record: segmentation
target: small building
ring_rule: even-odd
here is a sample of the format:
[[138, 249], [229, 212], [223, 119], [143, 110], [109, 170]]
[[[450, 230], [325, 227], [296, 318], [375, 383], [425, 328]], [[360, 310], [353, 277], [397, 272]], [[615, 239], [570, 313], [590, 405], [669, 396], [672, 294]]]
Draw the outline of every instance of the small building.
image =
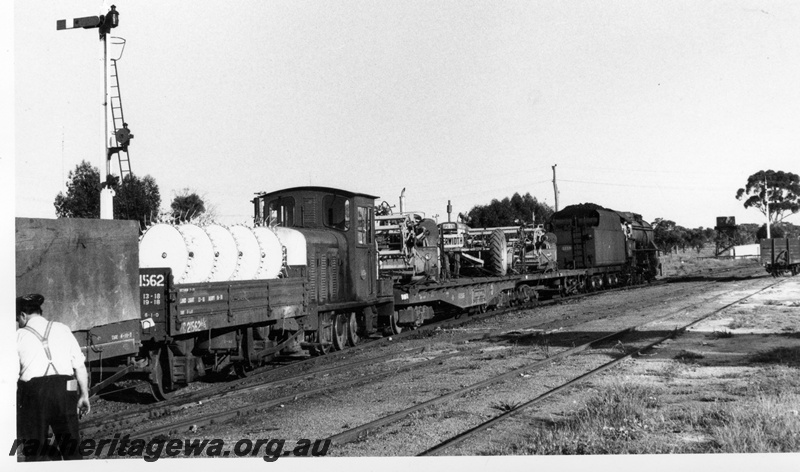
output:
[[748, 244], [746, 245], [734, 246], [724, 251], [720, 255], [720, 257], [743, 258], [747, 258], [758, 259], [760, 255], [760, 244]]

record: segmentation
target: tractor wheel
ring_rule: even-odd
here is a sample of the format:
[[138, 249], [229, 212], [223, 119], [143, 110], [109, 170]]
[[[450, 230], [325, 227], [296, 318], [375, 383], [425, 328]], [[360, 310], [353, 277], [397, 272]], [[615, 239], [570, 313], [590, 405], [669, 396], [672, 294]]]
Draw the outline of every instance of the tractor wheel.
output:
[[491, 233], [489, 244], [489, 255], [487, 263], [487, 267], [492, 274], [496, 276], [505, 276], [507, 272], [508, 260], [507, 244], [503, 230], [496, 230]]

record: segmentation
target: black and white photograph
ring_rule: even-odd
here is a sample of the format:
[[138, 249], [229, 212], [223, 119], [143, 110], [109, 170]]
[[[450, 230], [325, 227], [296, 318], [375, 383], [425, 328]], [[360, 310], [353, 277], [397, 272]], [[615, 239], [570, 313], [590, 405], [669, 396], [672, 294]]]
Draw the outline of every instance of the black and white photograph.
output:
[[29, 468], [23, 462], [81, 461], [80, 468], [262, 467], [381, 471], [503, 468], [533, 470], [797, 470], [800, 448], [800, 3], [787, 0], [616, 0], [282, 0], [225, 2], [172, 0], [15, 0], [3, 8], [0, 164], [4, 178], [3, 284], [15, 293], [15, 322], [2, 332], [2, 442], [6, 466]]

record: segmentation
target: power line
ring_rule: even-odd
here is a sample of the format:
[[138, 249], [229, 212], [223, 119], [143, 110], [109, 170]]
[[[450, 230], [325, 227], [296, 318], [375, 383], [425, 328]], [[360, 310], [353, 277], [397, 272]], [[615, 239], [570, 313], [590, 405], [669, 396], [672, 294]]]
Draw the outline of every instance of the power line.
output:
[[[686, 169], [676, 170], [654, 170], [636, 169], [628, 167], [614, 168], [606, 166], [602, 167], [586, 166], [583, 165], [574, 167], [565, 164], [564, 168], [576, 170], [586, 170], [603, 171], [617, 173], [630, 172], [634, 172], [654, 174], [671, 174], [686, 175]], [[717, 175], [724, 174], [733, 176], [737, 176], [741, 175], [741, 172], [725, 171], [721, 171], [717, 169], [714, 169], [714, 174]]]
[[[588, 181], [565, 179], [559, 179], [560, 182], [564, 182], [579, 183], [593, 185], [612, 186], [621, 187], [644, 188], [651, 189], [655, 187], [665, 189], [679, 189], [702, 190], [714, 190], [707, 185], [699, 186], [676, 186], [656, 184], [645, 185], [627, 184], [605, 182], [593, 181]], [[718, 186], [717, 189], [729, 188]]]

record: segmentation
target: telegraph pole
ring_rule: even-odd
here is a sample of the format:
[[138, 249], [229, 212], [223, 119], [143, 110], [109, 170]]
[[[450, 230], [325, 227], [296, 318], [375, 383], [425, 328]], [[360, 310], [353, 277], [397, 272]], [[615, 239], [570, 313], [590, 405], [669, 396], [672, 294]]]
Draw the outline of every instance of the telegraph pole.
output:
[[559, 211], [559, 193], [557, 185], [556, 176], [556, 168], [557, 164], [552, 165], [553, 173], [553, 182], [555, 198], [555, 212]]
[[106, 182], [102, 184], [102, 189], [100, 193], [100, 219], [113, 219], [113, 202], [114, 192], [111, 188], [111, 171], [108, 147], [108, 88], [107, 84], [108, 78], [107, 63], [108, 65], [107, 36], [111, 29], [118, 26], [119, 15], [114, 4], [106, 15], [73, 18], [71, 25], [67, 26], [67, 20], [57, 20], [57, 30], [84, 28], [88, 29], [99, 28], [99, 38], [102, 43], [103, 57], [103, 96], [104, 118], [105, 122], [103, 139], [104, 143], [104, 160], [106, 164]]
[[764, 184], [766, 215], [767, 219], [766, 224], [766, 235], [767, 239], [771, 238], [770, 220], [769, 203], [769, 192], [768, 194], [769, 189], [767, 181], [766, 172], [764, 175]]

